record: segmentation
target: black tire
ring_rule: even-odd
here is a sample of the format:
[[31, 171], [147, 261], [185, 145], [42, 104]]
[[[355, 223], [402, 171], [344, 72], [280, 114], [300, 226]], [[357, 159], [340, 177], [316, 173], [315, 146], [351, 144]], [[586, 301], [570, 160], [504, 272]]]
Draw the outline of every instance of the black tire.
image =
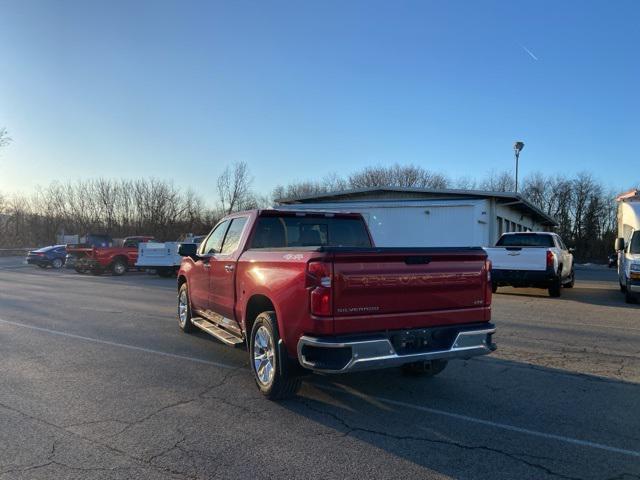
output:
[[[178, 308], [177, 312], [178, 324], [179, 328], [185, 333], [190, 333], [194, 331], [195, 327], [192, 322], [192, 313], [191, 309], [189, 296], [187, 283], [185, 281], [180, 287], [178, 293]], [[184, 311], [184, 318], [181, 314], [183, 305], [185, 307]]]
[[64, 260], [60, 258], [56, 258], [52, 260], [52, 265], [51, 263], [52, 268], [57, 269], [61, 269], [64, 265]]
[[156, 269], [156, 271], [157, 275], [163, 278], [169, 278], [175, 276], [176, 272], [175, 268], [169, 267], [162, 267], [164, 268], [160, 268]]
[[573, 269], [572, 268], [570, 275], [570, 281], [564, 284], [564, 287], [567, 288], [573, 288], [575, 284], [575, 273]]
[[46, 269], [47, 267], [47, 265], [45, 264], [40, 263], [36, 265], [39, 265], [37, 266], [43, 269]]
[[124, 275], [125, 272], [126, 274], [127, 268], [127, 262], [122, 259], [116, 259], [111, 265], [111, 270], [113, 274], [114, 275], [119, 276]]
[[77, 273], [82, 274], [86, 274], [87, 272], [88, 271], [84, 268], [76, 266], [74, 269]]
[[406, 364], [401, 367], [404, 374], [413, 376], [432, 377], [439, 374], [446, 368], [448, 361], [440, 359], [438, 360], [415, 362]]
[[[253, 325], [249, 339], [249, 359], [254, 378], [261, 393], [271, 400], [279, 400], [293, 397], [301, 386], [301, 377], [293, 373], [290, 367], [288, 358], [283, 358], [279, 346], [280, 340], [275, 312], [267, 311], [258, 315]], [[259, 357], [264, 355], [264, 363], [260, 363]]]
[[619, 279], [620, 291], [623, 293], [625, 293], [627, 290], [626, 286], [622, 284], [622, 283]]
[[560, 297], [561, 293], [561, 283], [560, 278], [557, 278], [552, 281], [552, 283], [548, 288], [549, 296], [555, 298]]
[[630, 290], [628, 286], [625, 289], [625, 302], [629, 304], [634, 304], [638, 302], [638, 298], [635, 293]]

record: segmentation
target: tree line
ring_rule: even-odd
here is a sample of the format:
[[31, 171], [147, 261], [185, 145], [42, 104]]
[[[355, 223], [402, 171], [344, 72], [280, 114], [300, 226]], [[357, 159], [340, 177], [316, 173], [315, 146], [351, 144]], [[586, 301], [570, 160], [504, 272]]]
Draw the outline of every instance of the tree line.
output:
[[[507, 172], [491, 173], [480, 179], [464, 178], [453, 180], [442, 174], [414, 165], [405, 166], [367, 167], [346, 176], [331, 174], [319, 180], [304, 180], [278, 186], [268, 195], [259, 195], [252, 189], [253, 179], [246, 164], [241, 162], [229, 167], [217, 178], [217, 201], [211, 206], [192, 190], [184, 190], [167, 181], [156, 179], [111, 179], [99, 178], [63, 183], [55, 181], [29, 195], [0, 196], [0, 248], [53, 244], [58, 234], [110, 233], [114, 238], [141, 234], [152, 235], [161, 240], [174, 240], [184, 233], [205, 234], [221, 216], [236, 211], [273, 205], [278, 199], [294, 198], [332, 191], [386, 186], [443, 189], [469, 189], [508, 192], [515, 189], [513, 176]], [[520, 190], [522, 196], [559, 222], [558, 231], [569, 245], [576, 247], [579, 260], [602, 260], [610, 253], [617, 230], [615, 192], [607, 190], [603, 184], [588, 173], [569, 176], [535, 173], [523, 178]]]
[[151, 235], [160, 240], [174, 240], [185, 233], [204, 234], [223, 216], [232, 212], [266, 205], [265, 200], [255, 195], [251, 189], [252, 179], [245, 163], [239, 163], [223, 171], [216, 184], [218, 199], [214, 207], [207, 206], [201, 197], [191, 190], [180, 189], [170, 182], [153, 178], [147, 179], [114, 179], [98, 178], [62, 183], [54, 181], [44, 188], [40, 188], [30, 195], [0, 195], [0, 248], [29, 247], [54, 243], [59, 234], [108, 233], [117, 239], [130, 235]]

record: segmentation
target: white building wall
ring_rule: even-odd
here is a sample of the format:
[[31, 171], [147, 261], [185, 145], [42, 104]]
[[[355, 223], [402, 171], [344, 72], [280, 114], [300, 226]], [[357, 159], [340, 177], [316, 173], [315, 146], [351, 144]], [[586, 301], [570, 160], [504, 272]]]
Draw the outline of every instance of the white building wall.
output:
[[351, 212], [362, 213], [372, 233], [376, 245], [384, 247], [475, 246], [485, 246], [489, 244], [491, 225], [491, 216], [489, 211], [490, 201], [485, 199], [472, 199], [470, 200], [432, 200], [390, 201], [334, 202], [310, 203], [278, 206], [278, 208], [294, 210], [313, 210]]

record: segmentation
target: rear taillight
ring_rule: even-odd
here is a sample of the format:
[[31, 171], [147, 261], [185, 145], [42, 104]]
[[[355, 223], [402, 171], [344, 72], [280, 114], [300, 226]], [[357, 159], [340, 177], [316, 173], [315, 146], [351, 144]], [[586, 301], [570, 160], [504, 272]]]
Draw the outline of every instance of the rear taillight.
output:
[[486, 277], [485, 294], [485, 305], [490, 305], [492, 300], [492, 278], [491, 274], [492, 264], [490, 260], [486, 259], [485, 262], [485, 272]]
[[319, 316], [331, 316], [332, 310], [332, 263], [313, 261], [308, 263], [307, 272], [307, 286], [310, 290], [310, 308], [311, 314]]
[[554, 255], [551, 250], [547, 250], [546, 255], [546, 262], [547, 268], [553, 268], [554, 266]]

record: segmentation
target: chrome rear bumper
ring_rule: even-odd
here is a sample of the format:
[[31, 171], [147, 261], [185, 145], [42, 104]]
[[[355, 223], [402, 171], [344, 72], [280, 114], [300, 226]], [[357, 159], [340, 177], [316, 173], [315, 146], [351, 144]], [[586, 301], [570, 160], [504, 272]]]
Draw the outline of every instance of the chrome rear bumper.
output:
[[[491, 340], [491, 335], [495, 333], [495, 327], [491, 326], [487, 328], [476, 328], [459, 331], [449, 348], [424, 351], [416, 353], [405, 353], [399, 354], [389, 338], [384, 336], [353, 340], [301, 336], [297, 346], [298, 362], [305, 368], [330, 373], [341, 373], [372, 369], [378, 369], [402, 365], [408, 363], [441, 359], [461, 358], [466, 359], [476, 356], [488, 354], [495, 350], [496, 346]], [[332, 362], [320, 362], [309, 359], [312, 348], [316, 357], [319, 352], [324, 352], [332, 358]]]

